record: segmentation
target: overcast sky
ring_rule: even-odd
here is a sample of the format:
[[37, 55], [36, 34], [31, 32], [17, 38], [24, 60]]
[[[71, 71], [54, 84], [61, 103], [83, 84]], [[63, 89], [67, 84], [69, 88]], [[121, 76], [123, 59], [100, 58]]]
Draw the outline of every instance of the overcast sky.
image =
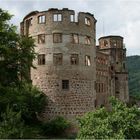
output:
[[22, 20], [24, 16], [30, 12], [35, 10], [42, 11], [46, 10], [49, 8], [57, 8], [61, 9], [64, 8], [68, 8], [76, 11], [77, 12], [89, 12], [93, 14], [97, 20], [97, 30], [96, 28], [97, 34], [96, 39], [97, 39], [102, 36], [111, 35], [119, 35], [124, 37], [125, 47], [126, 45], [127, 51], [127, 55], [140, 55], [140, 42], [139, 44], [140, 38], [140, 0], [0, 0], [0, 8], [7, 10], [12, 14], [14, 15], [11, 22], [18, 26], [19, 26], [19, 24]]

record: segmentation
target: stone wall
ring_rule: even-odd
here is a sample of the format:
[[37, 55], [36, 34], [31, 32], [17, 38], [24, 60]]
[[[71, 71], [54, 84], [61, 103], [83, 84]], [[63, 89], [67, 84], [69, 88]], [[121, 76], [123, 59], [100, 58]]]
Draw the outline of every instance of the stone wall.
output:
[[[33, 84], [40, 88], [48, 97], [49, 102], [43, 115], [44, 119], [51, 119], [56, 116], [63, 116], [69, 119], [75, 119], [76, 116], [80, 116], [84, 114], [89, 111], [95, 110], [96, 91], [95, 90], [96, 70], [96, 66], [95, 59], [96, 55], [95, 40], [95, 27], [96, 21], [93, 15], [86, 13], [80, 12], [77, 17], [78, 21], [76, 22], [71, 22], [70, 19], [71, 15], [75, 15], [73, 10], [64, 9], [60, 10], [56, 9], [49, 9], [51, 10], [40, 12], [33, 12], [26, 16], [21, 24], [22, 25], [21, 30], [23, 35], [27, 35], [35, 40], [36, 47], [35, 48], [36, 53], [45, 55], [45, 64], [41, 65], [38, 65], [38, 58], [33, 63], [37, 69], [31, 69], [31, 77]], [[62, 56], [61, 64], [57, 65], [54, 62], [54, 54], [61, 54]], [[62, 35], [62, 40], [58, 43], [54, 43], [54, 36], [55, 32]], [[71, 61], [71, 56], [74, 54], [78, 56], [77, 64], [73, 65]], [[53, 21], [53, 15], [61, 14], [62, 21]], [[38, 43], [38, 35], [41, 35], [45, 36], [45, 43]], [[38, 23], [39, 16], [45, 16], [45, 22], [41, 24]], [[68, 89], [63, 89], [63, 82], [65, 79], [68, 83]], [[78, 43], [73, 42], [73, 34], [78, 36]], [[31, 25], [27, 27], [27, 21], [31, 21]], [[85, 42], [86, 37], [90, 39]], [[86, 63], [86, 59], [89, 59]]]

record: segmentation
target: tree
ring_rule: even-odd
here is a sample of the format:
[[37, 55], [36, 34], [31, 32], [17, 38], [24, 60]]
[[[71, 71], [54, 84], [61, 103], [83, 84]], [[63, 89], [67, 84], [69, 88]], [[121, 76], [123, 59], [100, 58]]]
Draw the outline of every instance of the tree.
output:
[[16, 138], [21, 138], [23, 137], [24, 129], [24, 124], [21, 118], [21, 112], [15, 112], [8, 106], [6, 110], [7, 111], [1, 114], [1, 119], [2, 119], [0, 123], [0, 137], [1, 139]]
[[37, 120], [37, 117], [38, 113], [41, 113], [45, 107], [47, 101], [46, 100], [46, 96], [40, 91], [35, 87], [34, 88], [31, 84], [27, 84], [25, 83], [21, 85], [23, 86], [17, 87], [6, 87], [0, 86], [0, 113], [2, 113], [6, 111], [6, 107], [8, 103], [9, 105], [9, 106], [13, 108], [13, 110], [17, 112], [21, 112], [21, 116], [25, 123], [27, 124], [38, 121]]
[[35, 113], [37, 113], [41, 111], [44, 107], [45, 100], [45, 96], [38, 90], [30, 84], [26, 84], [31, 82], [30, 81], [30, 68], [33, 67], [32, 62], [36, 55], [34, 51], [34, 40], [30, 38], [18, 35], [16, 32], [16, 27], [10, 24], [9, 22], [12, 16], [6, 11], [1, 10], [0, 8], [0, 98], [1, 96], [0, 103], [0, 108], [1, 108], [0, 112], [4, 112], [6, 108], [7, 104], [15, 108], [16, 106], [17, 111], [21, 111], [22, 116], [27, 119], [29, 120], [33, 119], [33, 116], [36, 117]]
[[112, 107], [111, 111], [108, 111], [104, 108], [97, 109], [96, 111], [87, 113], [85, 116], [79, 119], [80, 129], [78, 134], [78, 138], [83, 139], [139, 139], [140, 137], [140, 110], [136, 107], [134, 106], [129, 108], [123, 103], [114, 98], [112, 98], [111, 101]]
[[9, 24], [9, 22], [12, 16], [7, 12], [0, 9], [0, 69], [0, 84], [4, 85], [5, 86], [19, 83], [24, 80], [29, 82], [30, 80], [30, 67], [33, 67], [32, 62], [36, 55], [34, 51], [34, 40], [30, 38], [18, 35], [16, 32], [16, 27], [12, 25]]

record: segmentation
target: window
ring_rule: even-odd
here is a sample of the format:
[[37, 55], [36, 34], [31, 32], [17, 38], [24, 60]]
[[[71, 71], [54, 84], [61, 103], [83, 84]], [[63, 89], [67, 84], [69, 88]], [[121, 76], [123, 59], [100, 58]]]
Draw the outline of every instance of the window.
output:
[[90, 45], [91, 43], [91, 38], [88, 36], [86, 36], [85, 39], [85, 44]]
[[45, 43], [45, 34], [42, 34], [38, 35], [38, 43], [41, 44]]
[[115, 77], [115, 80], [118, 80], [118, 77]]
[[45, 15], [40, 15], [42, 16], [38, 16], [38, 23], [45, 23], [46, 22], [46, 18]]
[[108, 44], [108, 43], [105, 39], [104, 42], [104, 46], [106, 46], [107, 48]]
[[86, 55], [85, 58], [85, 64], [86, 66], [90, 66], [91, 64], [90, 56]]
[[54, 33], [53, 36], [53, 42], [56, 43], [62, 43], [62, 34], [60, 33]]
[[45, 63], [45, 54], [39, 54], [38, 57], [38, 65], [44, 65]]
[[79, 42], [79, 38], [78, 34], [72, 34], [72, 43], [78, 44]]
[[28, 27], [31, 26], [32, 26], [32, 18], [31, 18], [27, 20], [26, 23]]
[[67, 90], [69, 89], [69, 80], [62, 80], [62, 89]]
[[120, 95], [118, 94], [120, 94], [119, 91], [116, 91], [116, 95], [115, 93], [116, 98], [119, 98]]
[[126, 67], [124, 62], [123, 65], [123, 69], [127, 68]]
[[62, 65], [62, 62], [63, 58], [62, 53], [57, 53], [53, 54], [53, 61], [54, 65]]
[[70, 20], [71, 22], [75, 22], [75, 16], [74, 15], [70, 15]]
[[71, 65], [78, 65], [79, 61], [78, 54], [71, 54]]
[[85, 17], [85, 24], [89, 26], [91, 25], [91, 23], [90, 18]]
[[53, 21], [56, 21], [54, 22], [58, 21], [62, 21], [62, 14], [54, 14], [53, 17]]

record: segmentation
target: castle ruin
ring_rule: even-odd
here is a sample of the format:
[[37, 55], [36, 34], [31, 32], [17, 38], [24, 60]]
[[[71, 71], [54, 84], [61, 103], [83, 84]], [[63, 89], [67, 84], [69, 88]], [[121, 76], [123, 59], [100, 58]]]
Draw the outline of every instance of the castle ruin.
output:
[[89, 111], [95, 110], [97, 107], [104, 106], [109, 107], [108, 98], [110, 96], [114, 96], [125, 102], [129, 101], [128, 88], [128, 73], [125, 65], [126, 57], [126, 50], [123, 44], [123, 37], [119, 36], [107, 36], [99, 38], [99, 46], [96, 46], [96, 20], [93, 15], [89, 13], [79, 12], [77, 17], [74, 11], [64, 8], [62, 10], [50, 8], [49, 10], [40, 12], [38, 11], [34, 11], [25, 16], [21, 24], [21, 34], [25, 36], [32, 37], [35, 41], [35, 51], [38, 55], [33, 63], [36, 69], [31, 69], [31, 77], [32, 83], [41, 89], [48, 97], [48, 104], [45, 111], [43, 115], [44, 119], [50, 119], [56, 116], [63, 116], [68, 119], [73, 119], [84, 114]]

